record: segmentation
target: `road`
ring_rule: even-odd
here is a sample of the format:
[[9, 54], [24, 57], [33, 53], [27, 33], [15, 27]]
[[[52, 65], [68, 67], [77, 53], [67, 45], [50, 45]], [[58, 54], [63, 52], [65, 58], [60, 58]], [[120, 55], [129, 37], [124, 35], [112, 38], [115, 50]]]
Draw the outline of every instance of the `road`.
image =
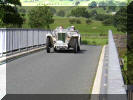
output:
[[7, 71], [7, 94], [89, 94], [91, 89], [97, 68], [97, 66], [99, 59], [101, 50], [101, 46], [87, 46], [83, 45], [81, 46], [81, 50], [80, 52], [76, 54], [72, 53], [72, 51], [63, 51], [55, 53], [51, 53], [47, 54], [46, 51], [42, 51], [25, 56], [7, 63], [6, 69]]

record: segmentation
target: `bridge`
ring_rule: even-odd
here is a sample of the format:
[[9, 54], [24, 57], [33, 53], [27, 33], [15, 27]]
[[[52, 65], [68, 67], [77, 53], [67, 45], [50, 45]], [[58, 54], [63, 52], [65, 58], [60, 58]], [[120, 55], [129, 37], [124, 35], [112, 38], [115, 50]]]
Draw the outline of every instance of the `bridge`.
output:
[[[120, 100], [126, 100], [126, 88], [125, 88], [122, 75], [117, 51], [113, 37], [112, 31], [109, 29], [108, 36], [108, 45], [103, 46], [81, 45], [81, 51], [75, 55], [71, 50], [67, 51], [54, 52], [47, 54], [45, 49], [46, 37], [46, 33], [51, 32], [47, 30], [33, 29], [0, 29], [0, 99], [4, 98], [8, 98], [10, 100], [10, 94], [123, 94]], [[104, 99], [109, 98], [105, 96]], [[95, 97], [91, 96], [94, 100]], [[99, 95], [97, 99], [99, 100]]]

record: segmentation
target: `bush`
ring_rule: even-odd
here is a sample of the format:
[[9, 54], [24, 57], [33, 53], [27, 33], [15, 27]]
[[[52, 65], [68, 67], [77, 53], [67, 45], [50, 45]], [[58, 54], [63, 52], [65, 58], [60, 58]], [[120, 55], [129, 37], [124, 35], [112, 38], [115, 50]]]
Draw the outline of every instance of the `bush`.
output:
[[83, 40], [82, 39], [81, 44], [88, 45], [88, 41], [87, 40]]
[[96, 14], [98, 15], [94, 18], [99, 21], [103, 21], [112, 17], [111, 15], [101, 14]]
[[96, 41], [92, 41], [92, 44], [95, 45], [97, 44]]
[[89, 4], [89, 7], [93, 8], [97, 7], [97, 2], [93, 1]]
[[99, 36], [107, 36], [107, 34], [101, 33], [100, 32]]
[[26, 14], [26, 10], [23, 8], [22, 8], [18, 9], [18, 11], [19, 13]]
[[86, 24], [90, 24], [92, 21], [89, 19], [87, 19], [86, 22]]
[[77, 24], [81, 24], [81, 23], [80, 19], [78, 19], [72, 18], [74, 19], [70, 19], [69, 21], [71, 24], [75, 24], [73, 23]]
[[81, 22], [78, 18], [76, 21], [77, 24], [81, 24]]
[[113, 22], [112, 18], [108, 18], [110, 19], [107, 19], [101, 23], [105, 24], [103, 25], [112, 25], [113, 24], [112, 20]]
[[62, 10], [61, 10], [56, 14], [59, 16], [64, 17], [65, 16], [65, 12]]
[[98, 14], [97, 11], [98, 10], [92, 10], [90, 13], [91, 17], [96, 16]]
[[[133, 27], [132, 29], [133, 25], [133, 10], [131, 9], [133, 9], [133, 6], [133, 2], [131, 7], [132, 7], [132, 8], [128, 8], [130, 7], [124, 7], [120, 8], [120, 9], [114, 16], [114, 23], [113, 23], [115, 27], [116, 27], [118, 31], [125, 32], [127, 32], [127, 29], [129, 33], [131, 29], [132, 30], [131, 33], [133, 33]], [[128, 23], [128, 28], [127, 26]]]
[[50, 10], [53, 14], [56, 14], [56, 9], [51, 7]]
[[69, 19], [69, 22], [72, 24], [74, 24], [76, 20], [75, 19], [74, 17], [73, 19]]
[[70, 13], [71, 16], [78, 17], [83, 17], [87, 18], [90, 17], [90, 16], [87, 9], [84, 7], [75, 7], [77, 8], [73, 8]]

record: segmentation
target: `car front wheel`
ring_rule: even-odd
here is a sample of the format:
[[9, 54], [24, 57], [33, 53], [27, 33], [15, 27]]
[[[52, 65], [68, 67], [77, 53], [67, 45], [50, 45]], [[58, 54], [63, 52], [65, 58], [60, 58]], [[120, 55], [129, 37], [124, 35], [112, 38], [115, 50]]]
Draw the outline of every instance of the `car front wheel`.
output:
[[78, 51], [78, 45], [76, 37], [74, 40], [74, 53], [77, 53]]
[[49, 36], [46, 40], [46, 47], [47, 53], [50, 53], [50, 40]]

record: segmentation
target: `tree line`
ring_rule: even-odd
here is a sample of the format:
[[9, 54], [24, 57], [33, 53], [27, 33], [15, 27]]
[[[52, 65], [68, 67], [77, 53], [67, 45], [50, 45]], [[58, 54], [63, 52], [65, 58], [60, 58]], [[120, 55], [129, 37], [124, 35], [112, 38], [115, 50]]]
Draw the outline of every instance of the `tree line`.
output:
[[21, 27], [23, 23], [23, 19], [21, 15], [17, 12], [17, 7], [15, 6], [21, 6], [21, 4], [19, 0], [0, 0], [0, 26], [5, 27], [9, 27], [13, 25], [16, 26]]
[[26, 21], [28, 21], [28, 25], [29, 24], [31, 28], [39, 28], [48, 29], [50, 24], [54, 22], [53, 17], [53, 13], [51, 11], [50, 7], [46, 6], [39, 7], [35, 7], [28, 12], [28, 20], [25, 18], [26, 14], [25, 16], [25, 11], [24, 9], [20, 9], [22, 10], [20, 11], [24, 13], [19, 13], [18, 8], [19, 7], [21, 7], [21, 3], [20, 0], [0, 0], [0, 27], [5, 28], [3, 27], [10, 28], [22, 28], [23, 23]]
[[[34, 7], [27, 12], [26, 14], [24, 9], [19, 9], [18, 11], [18, 6], [21, 6], [20, 0], [0, 0], [0, 26], [3, 27], [22, 27], [23, 23], [26, 22], [32, 28], [40, 28], [49, 29], [50, 24], [54, 23], [54, 21], [53, 17], [56, 12], [55, 8], [50, 7], [46, 6]], [[84, 7], [80, 7], [76, 6], [72, 8], [70, 12], [67, 16], [68, 17], [84, 17], [88, 19], [87, 23], [88, 22], [90, 22], [90, 20], [94, 20], [103, 21], [101, 22], [105, 25], [114, 25], [119, 31], [126, 32], [127, 30], [127, 6], [125, 6], [121, 7], [117, 13], [113, 15], [107, 14], [99, 14], [96, 9], [95, 9], [90, 12], [89, 13], [87, 9], [91, 9], [89, 5], [88, 8]], [[65, 12], [63, 10], [59, 10], [57, 13], [58, 16], [62, 16], [63, 17], [65, 16]], [[103, 7], [104, 3], [101, 3], [101, 7]], [[96, 3], [94, 7], [93, 5], [93, 8], [96, 7]], [[128, 5], [129, 8], [131, 4], [132, 4], [131, 2], [130, 5]], [[78, 21], [77, 21], [78, 23], [80, 22]], [[130, 26], [132, 27], [131, 24]], [[131, 27], [130, 29], [132, 29]], [[11, 6], [12, 5], [14, 6]], [[23, 13], [20, 13], [21, 12]], [[29, 18], [26, 18], [27, 17]]]

